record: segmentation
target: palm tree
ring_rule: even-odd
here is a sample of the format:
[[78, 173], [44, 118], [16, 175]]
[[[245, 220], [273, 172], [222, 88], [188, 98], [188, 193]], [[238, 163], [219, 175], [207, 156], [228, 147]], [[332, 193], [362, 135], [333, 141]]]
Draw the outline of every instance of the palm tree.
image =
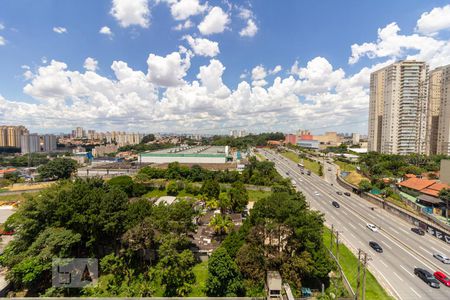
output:
[[215, 214], [211, 219], [209, 225], [214, 231], [215, 235], [222, 236], [229, 233], [232, 229], [234, 227], [234, 223], [232, 221], [229, 216], [225, 216], [225, 217], [220, 214]]

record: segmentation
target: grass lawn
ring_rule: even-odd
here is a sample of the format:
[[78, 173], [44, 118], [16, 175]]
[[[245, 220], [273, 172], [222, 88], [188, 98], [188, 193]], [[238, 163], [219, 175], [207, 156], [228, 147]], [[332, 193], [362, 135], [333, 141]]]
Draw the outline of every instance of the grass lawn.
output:
[[356, 186], [358, 186], [360, 182], [364, 179], [370, 181], [369, 179], [363, 176], [355, 171], [352, 171], [348, 176], [344, 178], [344, 180]]
[[[1, 195], [0, 193], [0, 203], [11, 202], [13, 202], [25, 200], [25, 194], [23, 193], [21, 194], [5, 195]], [[34, 193], [28, 193], [26, 194], [31, 196], [37, 194], [37, 192], [32, 192]]]
[[[343, 270], [353, 289], [356, 290], [357, 270], [357, 265], [358, 259], [344, 244], [340, 244], [339, 249], [339, 262]], [[366, 299], [392, 299], [382, 287], [375, 278], [369, 271], [366, 271]], [[323, 239], [326, 246], [329, 247], [330, 243], [330, 230], [327, 228], [325, 228]], [[334, 247], [333, 254], [336, 254]]]
[[341, 171], [352, 172], [352, 171], [356, 171], [356, 167], [355, 165], [344, 162], [343, 161], [335, 160], [334, 163], [339, 166]]
[[272, 192], [268, 191], [262, 191], [248, 190], [249, 200], [250, 201], [257, 201], [261, 199], [271, 195]]
[[194, 266], [193, 271], [195, 275], [196, 280], [192, 288], [192, 290], [189, 294], [188, 297], [205, 297], [206, 295], [204, 291], [205, 289], [207, 276], [208, 274], [208, 262], [206, 261], [198, 264]]
[[255, 153], [257, 157], [260, 161], [263, 161], [267, 160], [266, 157], [259, 153]]
[[[310, 170], [316, 174], [318, 175], [319, 173], [320, 164], [319, 163], [315, 161], [311, 161], [306, 159], [303, 159], [303, 164], [305, 167], [305, 168]], [[296, 153], [289, 151], [281, 153], [282, 155], [291, 160], [297, 163], [302, 162], [302, 160]]]
[[144, 197], [152, 198], [153, 197], [157, 197], [166, 196], [167, 194], [166, 190], [162, 190], [156, 189], [154, 190], [153, 190], [145, 194]]

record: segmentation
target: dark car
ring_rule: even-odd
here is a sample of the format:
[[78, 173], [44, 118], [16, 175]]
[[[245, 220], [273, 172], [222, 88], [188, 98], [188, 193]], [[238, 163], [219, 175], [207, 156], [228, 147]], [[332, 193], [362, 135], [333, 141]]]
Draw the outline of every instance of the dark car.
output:
[[414, 270], [414, 274], [416, 275], [430, 286], [434, 288], [440, 288], [440, 286], [439, 281], [435, 279], [435, 278], [431, 273], [424, 269], [420, 268], [415, 268]]
[[334, 201], [332, 201], [332, 205], [337, 208], [341, 207], [340, 206], [338, 202]]
[[419, 228], [414, 228], [416, 227], [412, 228], [411, 227], [411, 231], [412, 231], [417, 234], [419, 235], [423, 235], [421, 236], [425, 235], [425, 231]]
[[349, 196], [350, 196], [352, 195], [348, 192], [344, 192], [344, 195]]
[[342, 192], [341, 191], [337, 191], [336, 194], [338, 195], [342, 195]]
[[375, 251], [379, 253], [383, 253], [383, 249], [382, 248], [377, 242], [371, 241], [370, 240], [369, 244]]

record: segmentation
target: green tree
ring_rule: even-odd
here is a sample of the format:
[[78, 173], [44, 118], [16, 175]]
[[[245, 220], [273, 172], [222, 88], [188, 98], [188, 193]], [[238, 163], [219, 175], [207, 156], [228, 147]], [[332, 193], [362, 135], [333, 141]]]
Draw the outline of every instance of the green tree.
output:
[[170, 181], [167, 185], [166, 189], [167, 193], [167, 195], [171, 196], [175, 196], [178, 195], [179, 191], [178, 185], [177, 182], [173, 181]]
[[122, 176], [118, 176], [111, 179], [107, 182], [109, 186], [118, 188], [125, 192], [129, 197], [133, 197], [133, 190], [134, 184], [133, 179], [129, 176], [124, 175]]
[[361, 191], [366, 192], [370, 191], [372, 188], [372, 183], [371, 185], [370, 181], [366, 180], [361, 180], [358, 186]]
[[210, 179], [205, 181], [204, 181], [201, 188], [201, 193], [209, 198], [212, 198], [219, 199], [220, 190], [220, 186], [218, 182], [216, 180]]
[[230, 209], [234, 212], [242, 212], [248, 203], [249, 198], [248, 193], [243, 183], [239, 181], [234, 183], [233, 183], [231, 188], [228, 192], [228, 196], [230, 204]]
[[318, 174], [319, 176], [323, 176], [324, 175], [323, 172], [323, 165], [321, 164], [319, 164], [319, 169]]
[[157, 266], [161, 279], [161, 283], [165, 286], [164, 296], [169, 297], [175, 297], [173, 296], [183, 297], [187, 296], [192, 289], [192, 285], [195, 281], [195, 276], [192, 269], [195, 264], [195, 259], [193, 254], [190, 250], [186, 249], [180, 252], [176, 247], [177, 242], [176, 238], [170, 237], [165, 238], [163, 243], [160, 247], [158, 253], [161, 258]]
[[206, 283], [206, 294], [210, 297], [230, 297], [243, 296], [245, 292], [240, 272], [235, 262], [230, 257], [225, 248], [219, 246], [212, 254], [208, 261], [208, 275]]
[[141, 141], [140, 143], [143, 144], [145, 144], [155, 140], [155, 138], [154, 134], [147, 134], [149, 135], [145, 135]]
[[77, 171], [77, 164], [74, 160], [67, 158], [57, 158], [38, 168], [38, 172], [40, 177], [46, 179], [66, 179], [70, 178], [73, 173]]

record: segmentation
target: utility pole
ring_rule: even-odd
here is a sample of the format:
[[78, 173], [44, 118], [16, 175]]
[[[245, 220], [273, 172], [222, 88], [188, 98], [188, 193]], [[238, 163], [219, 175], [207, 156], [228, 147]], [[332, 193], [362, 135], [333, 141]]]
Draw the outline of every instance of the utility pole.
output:
[[336, 259], [339, 264], [339, 231], [336, 231]]
[[363, 274], [362, 291], [362, 300], [365, 300], [365, 296], [366, 278], [366, 272], [368, 257], [367, 258], [367, 253], [364, 252], [363, 265]]
[[361, 254], [362, 250], [360, 249], [358, 249], [358, 257], [357, 274], [357, 279], [356, 288], [355, 299], [357, 300], [359, 299], [360, 281], [360, 268]]
[[332, 252], [333, 247], [334, 231], [334, 226], [332, 223], [331, 230], [330, 245], [330, 249]]

